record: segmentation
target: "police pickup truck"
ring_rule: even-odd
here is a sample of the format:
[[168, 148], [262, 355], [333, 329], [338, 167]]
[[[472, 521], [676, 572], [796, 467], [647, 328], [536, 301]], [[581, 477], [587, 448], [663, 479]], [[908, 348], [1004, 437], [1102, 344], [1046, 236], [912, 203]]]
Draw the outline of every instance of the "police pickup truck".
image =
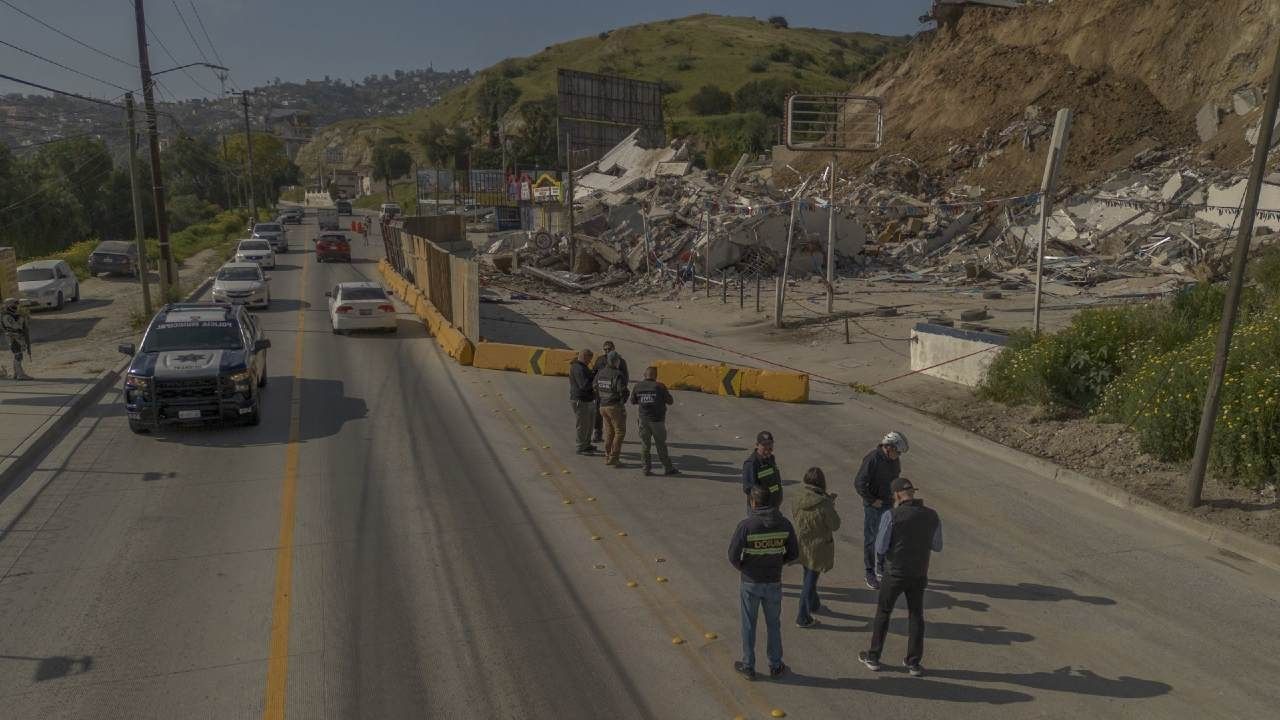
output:
[[242, 307], [219, 303], [184, 303], [166, 305], [153, 319], [145, 333], [140, 348], [131, 343], [118, 346], [121, 352], [132, 357], [124, 382], [125, 405], [130, 429], [136, 433], [144, 433], [163, 425], [197, 423], [209, 420], [240, 420], [249, 425], [258, 425], [261, 414], [261, 389], [267, 382], [266, 351], [270, 346], [253, 316]]

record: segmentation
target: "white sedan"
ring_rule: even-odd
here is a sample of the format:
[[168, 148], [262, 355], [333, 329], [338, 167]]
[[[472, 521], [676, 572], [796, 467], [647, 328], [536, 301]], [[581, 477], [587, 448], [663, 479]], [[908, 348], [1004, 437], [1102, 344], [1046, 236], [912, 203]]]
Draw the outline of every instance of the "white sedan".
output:
[[80, 300], [79, 282], [68, 264], [62, 260], [38, 260], [17, 267], [18, 291], [24, 304], [39, 307], [61, 309], [64, 303]]
[[264, 268], [274, 269], [276, 265], [275, 254], [269, 241], [261, 239], [247, 239], [239, 241], [236, 251], [234, 261], [238, 263], [249, 262], [255, 263]]
[[333, 332], [337, 335], [357, 330], [380, 330], [394, 334], [397, 329], [396, 309], [385, 291], [379, 284], [371, 282], [346, 282], [335, 285], [331, 291], [326, 293]]
[[251, 262], [239, 263], [231, 262], [223, 265], [215, 275], [211, 292], [214, 302], [223, 302], [263, 308], [269, 308], [271, 299], [268, 279], [259, 265]]

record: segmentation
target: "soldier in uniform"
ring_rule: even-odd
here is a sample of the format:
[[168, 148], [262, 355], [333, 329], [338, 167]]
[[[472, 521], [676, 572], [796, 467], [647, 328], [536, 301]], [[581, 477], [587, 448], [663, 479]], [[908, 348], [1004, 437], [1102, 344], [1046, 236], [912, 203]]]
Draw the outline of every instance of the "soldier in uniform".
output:
[[[15, 380], [27, 380], [32, 379], [25, 372], [22, 365], [24, 347], [27, 354], [31, 353], [30, 331], [28, 321], [25, 315], [21, 313], [18, 298], [6, 298], [0, 308], [0, 338], [6, 341], [12, 354], [14, 369], [13, 376]], [[4, 369], [0, 366], [0, 377], [5, 377]]]

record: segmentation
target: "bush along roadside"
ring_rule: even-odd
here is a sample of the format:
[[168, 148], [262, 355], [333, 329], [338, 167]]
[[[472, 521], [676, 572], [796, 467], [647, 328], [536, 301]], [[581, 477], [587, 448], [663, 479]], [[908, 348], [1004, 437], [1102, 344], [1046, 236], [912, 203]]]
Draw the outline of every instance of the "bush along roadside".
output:
[[[1187, 289], [1163, 303], [1080, 311], [1067, 329], [1035, 339], [1028, 333], [1017, 334], [993, 362], [978, 392], [982, 397], [1007, 404], [1032, 404], [1090, 414], [1098, 420], [1129, 425], [1137, 434], [1143, 450], [1165, 461], [1187, 461], [1192, 454], [1225, 294], [1222, 286], [1202, 285]], [[1257, 489], [1280, 478], [1280, 291], [1280, 250], [1272, 249], [1255, 264], [1254, 284], [1242, 298], [1241, 320], [1236, 327], [1212, 455], [1215, 472]]]

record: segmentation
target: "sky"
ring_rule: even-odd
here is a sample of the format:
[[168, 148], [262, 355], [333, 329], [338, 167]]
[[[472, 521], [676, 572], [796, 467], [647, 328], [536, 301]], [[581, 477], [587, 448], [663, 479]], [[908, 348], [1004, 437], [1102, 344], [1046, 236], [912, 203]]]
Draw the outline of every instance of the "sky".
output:
[[[205, 60], [230, 67], [233, 87], [246, 88], [269, 83], [331, 77], [357, 81], [370, 74], [389, 74], [398, 69], [481, 69], [507, 57], [531, 55], [552, 44], [622, 26], [704, 12], [754, 17], [785, 16], [791, 25], [901, 35], [919, 30], [918, 17], [928, 9], [930, 0], [649, 0], [623, 3], [616, 0], [487, 0], [480, 2], [425, 0], [193, 0], [214, 48], [207, 43], [190, 0], [150, 0], [144, 4], [151, 33], [150, 62], [154, 71]], [[139, 86], [136, 38], [132, 0], [0, 0], [0, 73], [108, 100]], [[222, 89], [213, 71], [202, 68], [163, 74], [163, 99], [215, 96]], [[20, 14], [13, 5], [105, 54], [88, 49]], [[27, 55], [3, 43], [13, 44], [95, 78], [91, 79]], [[0, 79], [0, 93], [37, 91]]]

